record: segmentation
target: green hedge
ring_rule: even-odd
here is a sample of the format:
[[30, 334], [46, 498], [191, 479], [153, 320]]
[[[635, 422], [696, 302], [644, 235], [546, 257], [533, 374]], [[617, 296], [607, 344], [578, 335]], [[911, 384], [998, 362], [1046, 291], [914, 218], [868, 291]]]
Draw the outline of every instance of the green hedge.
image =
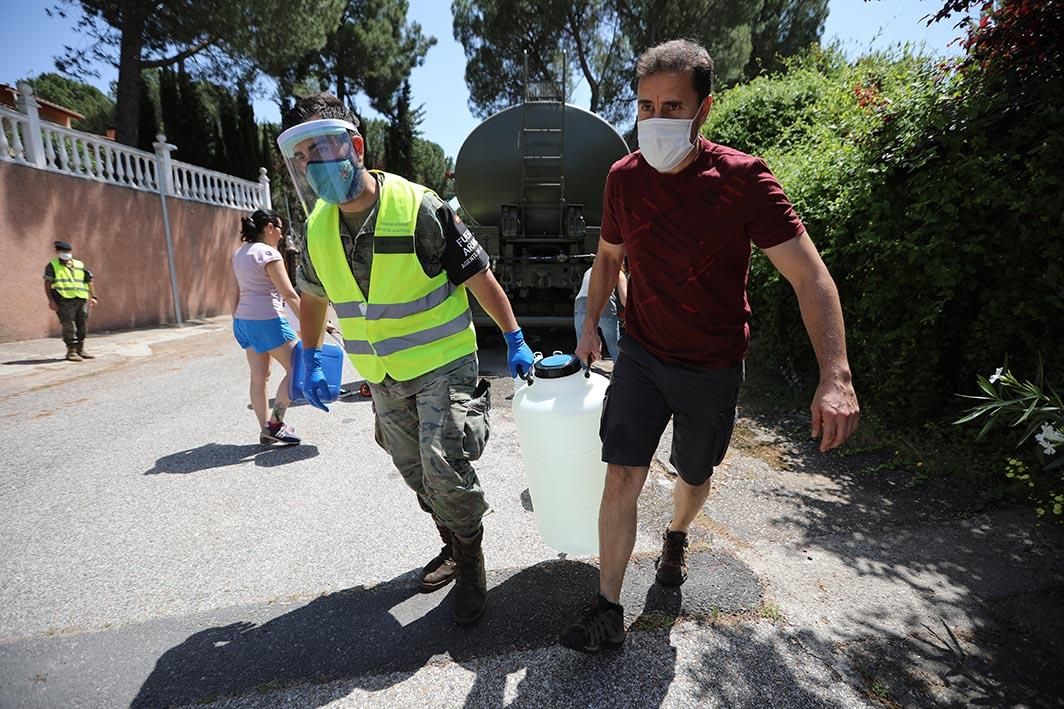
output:
[[[882, 421], [915, 425], [952, 418], [964, 406], [955, 393], [972, 391], [977, 373], [990, 374], [1007, 356], [1014, 371], [1033, 370], [1039, 351], [1045, 356], [1048, 378], [1057, 372], [1064, 349], [1064, 183], [1060, 165], [1064, 152], [1064, 84], [1059, 79], [1006, 87], [908, 53], [871, 56], [850, 65], [834, 52], [815, 52], [792, 64], [784, 74], [760, 78], [720, 94], [704, 132], [710, 139], [764, 157], [790, 197], [839, 286], [846, 321], [850, 357], [863, 407]], [[757, 353], [777, 366], [815, 376], [815, 364], [791, 289], [761, 255], [752, 266], [750, 293]]]

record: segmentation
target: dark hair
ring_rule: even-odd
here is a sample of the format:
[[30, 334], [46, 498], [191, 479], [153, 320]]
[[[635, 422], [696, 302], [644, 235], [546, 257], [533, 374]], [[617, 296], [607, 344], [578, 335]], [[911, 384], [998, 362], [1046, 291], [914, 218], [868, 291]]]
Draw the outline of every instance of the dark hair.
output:
[[258, 209], [241, 220], [241, 241], [246, 242], [254, 242], [258, 240], [267, 225], [273, 223], [283, 229], [283, 220], [278, 213], [273, 210]]
[[325, 92], [316, 94], [299, 99], [295, 104], [285, 115], [282, 122], [282, 129], [285, 130], [295, 125], [311, 120], [312, 117], [317, 116], [323, 119], [336, 119], [348, 121], [358, 128], [360, 124], [358, 119], [346, 104], [332, 94]]
[[647, 76], [664, 73], [691, 73], [693, 85], [700, 102], [712, 93], [714, 63], [706, 49], [691, 40], [679, 39], [663, 43], [649, 49], [639, 57], [636, 67], [637, 80]]

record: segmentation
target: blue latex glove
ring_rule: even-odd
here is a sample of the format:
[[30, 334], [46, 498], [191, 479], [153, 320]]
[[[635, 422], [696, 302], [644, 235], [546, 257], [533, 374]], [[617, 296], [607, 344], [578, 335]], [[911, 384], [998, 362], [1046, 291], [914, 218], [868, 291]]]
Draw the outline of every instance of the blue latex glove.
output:
[[308, 402], [313, 406], [328, 413], [330, 408], [322, 401], [328, 399], [330, 394], [328, 384], [323, 369], [321, 359], [321, 348], [311, 348], [303, 350], [303, 360], [305, 373], [303, 384], [303, 392]]
[[520, 328], [513, 332], [503, 334], [508, 348], [507, 361], [511, 378], [524, 377], [531, 371], [534, 359], [532, 351], [524, 341], [522, 330]]

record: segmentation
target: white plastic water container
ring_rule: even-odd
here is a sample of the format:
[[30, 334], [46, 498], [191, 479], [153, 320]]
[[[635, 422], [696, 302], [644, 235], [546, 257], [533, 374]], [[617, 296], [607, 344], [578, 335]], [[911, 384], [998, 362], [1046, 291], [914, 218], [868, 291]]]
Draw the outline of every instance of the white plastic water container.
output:
[[598, 555], [598, 514], [606, 473], [606, 464], [602, 462], [599, 423], [608, 381], [605, 376], [594, 372], [585, 373], [579, 360], [572, 355], [556, 352], [551, 356], [537, 360], [533, 366], [533, 383], [521, 385], [514, 394], [512, 406], [537, 526], [544, 542], [558, 551], [573, 555]]

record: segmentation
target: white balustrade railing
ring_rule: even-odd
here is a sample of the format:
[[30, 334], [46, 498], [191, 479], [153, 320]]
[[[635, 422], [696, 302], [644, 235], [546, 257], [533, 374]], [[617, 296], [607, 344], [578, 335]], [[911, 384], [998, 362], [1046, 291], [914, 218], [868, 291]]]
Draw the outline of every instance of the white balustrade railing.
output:
[[243, 210], [271, 207], [270, 185], [264, 167], [257, 182], [244, 179], [170, 159], [170, 153], [177, 147], [166, 143], [165, 136], [158, 135], [154, 153], [122, 145], [103, 137], [66, 128], [40, 120], [31, 87], [19, 83], [19, 112], [0, 107], [0, 162], [14, 162], [46, 170], [140, 190], [157, 192], [174, 197]]
[[172, 179], [171, 194], [187, 199], [222, 205], [237, 209], [248, 210], [263, 206], [261, 184], [178, 161], [172, 161]]
[[26, 116], [15, 111], [0, 107], [0, 160], [5, 160], [22, 163], [27, 163], [25, 152], [23, 136], [27, 134], [28, 126], [28, 120]]
[[159, 188], [156, 154], [127, 147], [104, 138], [54, 125], [42, 124], [41, 131], [43, 141], [45, 168], [49, 170], [147, 191], [157, 192]]

